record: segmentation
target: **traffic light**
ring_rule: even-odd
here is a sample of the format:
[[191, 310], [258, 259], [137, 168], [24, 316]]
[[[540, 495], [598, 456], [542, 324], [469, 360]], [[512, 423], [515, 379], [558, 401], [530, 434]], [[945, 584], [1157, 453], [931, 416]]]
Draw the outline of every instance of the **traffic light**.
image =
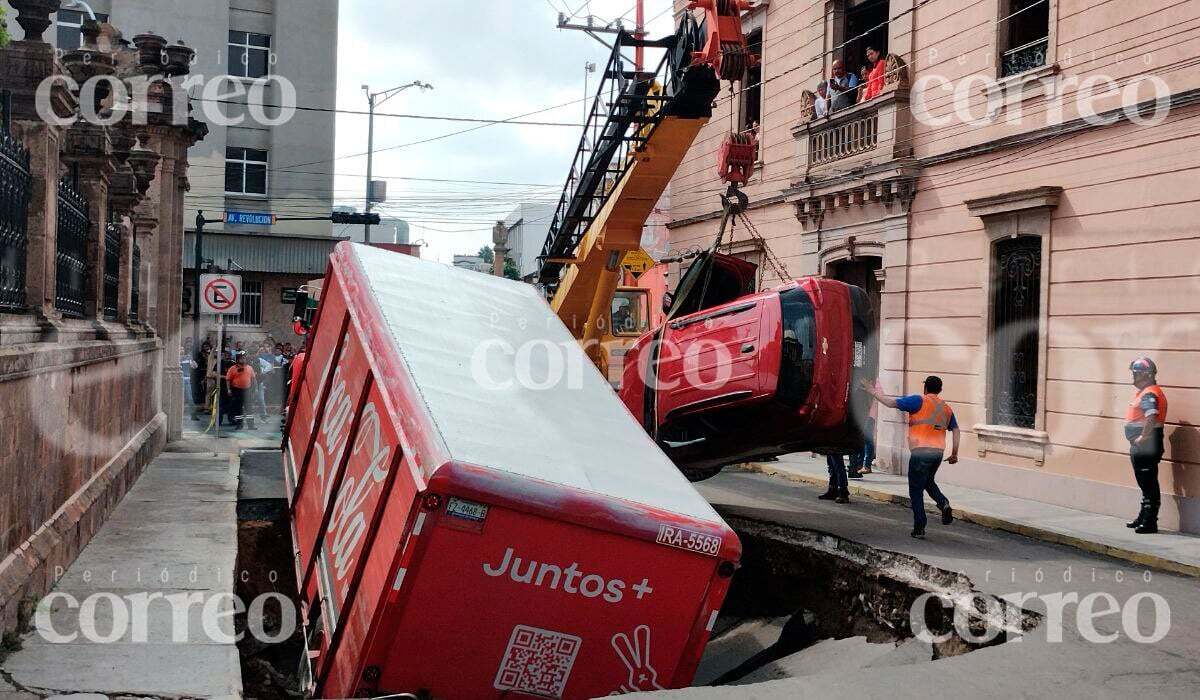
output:
[[337, 224], [360, 225], [370, 224], [371, 225], [379, 225], [381, 221], [380, 215], [374, 213], [364, 214], [349, 212], [332, 212], [331, 219], [333, 223]]

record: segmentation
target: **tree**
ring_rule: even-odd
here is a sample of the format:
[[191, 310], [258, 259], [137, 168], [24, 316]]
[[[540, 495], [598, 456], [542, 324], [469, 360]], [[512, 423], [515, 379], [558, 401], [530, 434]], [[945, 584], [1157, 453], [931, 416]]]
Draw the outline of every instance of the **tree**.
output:
[[10, 36], [8, 32], [8, 27], [5, 15], [5, 8], [0, 7], [0, 48], [4, 48], [8, 46], [10, 42]]
[[519, 269], [515, 261], [512, 257], [506, 257], [504, 264], [504, 276], [509, 279], [520, 281], [520, 276]]
[[490, 246], [484, 245], [486, 246], [481, 247], [477, 255], [484, 260], [483, 261], [489, 264], [494, 263], [494, 252]]

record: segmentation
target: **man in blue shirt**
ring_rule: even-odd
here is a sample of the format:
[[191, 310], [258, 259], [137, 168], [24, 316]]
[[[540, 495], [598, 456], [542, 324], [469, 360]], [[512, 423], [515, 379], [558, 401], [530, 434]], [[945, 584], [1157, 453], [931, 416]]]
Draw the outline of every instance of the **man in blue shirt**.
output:
[[953, 520], [952, 511], [948, 500], [934, 481], [944, 455], [946, 431], [953, 434], [952, 454], [946, 461], [950, 464], [957, 464], [960, 441], [960, 430], [952, 410], [939, 396], [944, 385], [938, 376], [929, 376], [924, 383], [924, 395], [914, 395], [892, 398], [885, 395], [864, 378], [859, 387], [885, 406], [909, 413], [908, 441], [911, 454], [908, 471], [909, 493], [914, 519], [914, 527], [911, 536], [923, 540], [927, 521], [924, 506], [924, 494], [928, 493], [935, 502], [942, 515], [942, 523], [949, 525]]

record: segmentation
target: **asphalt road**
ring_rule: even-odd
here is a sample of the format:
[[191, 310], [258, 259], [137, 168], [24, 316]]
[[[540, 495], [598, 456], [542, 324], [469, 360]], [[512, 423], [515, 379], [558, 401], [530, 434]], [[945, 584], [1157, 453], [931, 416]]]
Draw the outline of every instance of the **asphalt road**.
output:
[[[903, 507], [859, 499], [845, 506], [817, 500], [818, 491], [789, 481], [740, 471], [730, 471], [698, 486], [722, 513], [827, 533], [887, 551], [910, 555], [934, 567], [967, 575], [976, 590], [997, 596], [1026, 595], [1025, 608], [1048, 616], [1038, 629], [1017, 641], [930, 663], [884, 668], [863, 668], [851, 673], [824, 673], [749, 686], [683, 690], [658, 694], [664, 697], [729, 698], [885, 698], [930, 697], [995, 698], [1033, 697], [1200, 698], [1200, 580], [1141, 568], [1127, 563], [960, 522], [945, 527], [931, 518], [926, 541], [911, 539], [911, 513]], [[1119, 608], [1107, 614], [1081, 616], [1077, 602], [1092, 594], [1109, 594]], [[1093, 597], [1092, 614], [1107, 612], [1108, 597]]]

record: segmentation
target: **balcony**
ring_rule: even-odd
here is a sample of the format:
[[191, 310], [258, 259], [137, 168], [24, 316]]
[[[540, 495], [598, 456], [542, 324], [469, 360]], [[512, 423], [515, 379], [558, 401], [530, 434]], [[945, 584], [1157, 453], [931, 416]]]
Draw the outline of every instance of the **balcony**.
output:
[[805, 90], [801, 103], [801, 123], [792, 129], [797, 146], [796, 172], [800, 180], [811, 182], [869, 166], [883, 164], [911, 155], [911, 114], [909, 108], [909, 79], [907, 66], [898, 56], [888, 55], [884, 89], [878, 97], [819, 119], [815, 115], [815, 94]]

